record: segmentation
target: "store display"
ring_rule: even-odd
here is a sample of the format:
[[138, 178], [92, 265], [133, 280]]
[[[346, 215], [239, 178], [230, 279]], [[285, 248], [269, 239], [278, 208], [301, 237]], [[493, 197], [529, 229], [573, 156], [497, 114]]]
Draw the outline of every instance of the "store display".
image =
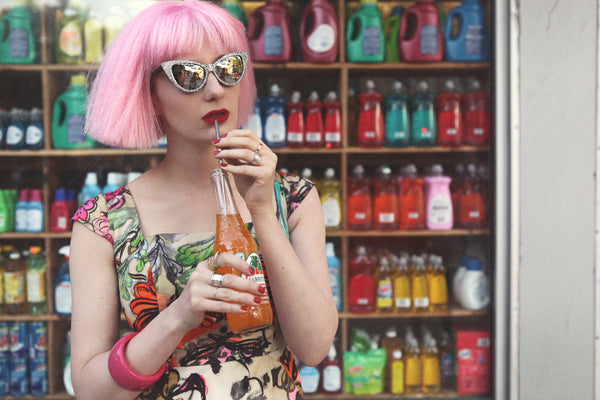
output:
[[247, 31], [251, 59], [255, 62], [283, 62], [290, 61], [292, 52], [292, 44], [289, 23], [290, 18], [288, 9], [282, 0], [267, 0], [265, 4], [257, 8], [249, 17]]
[[402, 22], [400, 32], [400, 44], [403, 60], [409, 62], [429, 62], [442, 61], [444, 52], [443, 41], [439, 17], [439, 10], [433, 0], [417, 0], [417, 2], [406, 10]]
[[328, 0], [311, 0], [303, 12], [300, 27], [300, 42], [302, 59], [307, 62], [334, 62], [337, 56], [339, 44], [338, 26], [338, 22], [337, 14], [331, 5]]
[[383, 62], [385, 54], [385, 46], [382, 23], [382, 17], [377, 4], [377, 0], [361, 0], [359, 8], [355, 13], [351, 15], [347, 22], [346, 43], [347, 58], [349, 62]]
[[[463, 0], [461, 4], [453, 9], [447, 14], [444, 33], [444, 56], [447, 61], [462, 62], [479, 62], [488, 60], [490, 53], [490, 46], [488, 34], [485, 22], [484, 9], [479, 0]], [[457, 29], [453, 28], [457, 25]]]
[[400, 53], [399, 38], [400, 29], [404, 8], [403, 6], [398, 5], [393, 8], [391, 13], [385, 21], [383, 26], [385, 45], [385, 62], [391, 63], [400, 62], [401, 57]]

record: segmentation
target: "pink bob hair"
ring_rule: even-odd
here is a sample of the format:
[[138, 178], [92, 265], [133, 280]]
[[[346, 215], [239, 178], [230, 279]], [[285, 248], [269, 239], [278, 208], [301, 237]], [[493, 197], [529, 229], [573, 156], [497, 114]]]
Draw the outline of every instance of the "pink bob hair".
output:
[[[154, 110], [151, 94], [151, 72], [165, 61], [175, 59], [186, 53], [200, 53], [204, 43], [209, 43], [213, 50], [221, 54], [248, 49], [245, 29], [242, 23], [224, 9], [207, 1], [185, 0], [180, 2], [168, 1], [158, 1], [140, 13], [126, 25], [105, 54], [89, 92], [85, 128], [88, 135], [100, 142], [113, 147], [132, 148], [145, 148], [154, 147], [163, 135], [159, 122]], [[249, 58], [246, 73], [240, 84], [240, 95], [238, 105], [238, 126], [244, 125], [253, 106], [256, 90], [252, 65]]]

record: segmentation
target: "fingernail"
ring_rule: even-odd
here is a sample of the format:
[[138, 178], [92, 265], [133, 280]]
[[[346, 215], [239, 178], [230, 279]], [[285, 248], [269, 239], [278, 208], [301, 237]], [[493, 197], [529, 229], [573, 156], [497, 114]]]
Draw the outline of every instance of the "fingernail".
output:
[[249, 310], [249, 306], [247, 305], [242, 305], [240, 306], [243, 311], [245, 311]]
[[265, 294], [266, 290], [266, 288], [262, 286], [259, 286], [258, 290], [261, 294]]
[[220, 164], [221, 167], [227, 167], [228, 164], [226, 162], [222, 161]]
[[263, 300], [259, 297], [254, 297], [254, 302], [258, 304], [260, 304], [262, 301]]
[[221, 139], [213, 139], [212, 142], [212, 144], [218, 144], [220, 140]]
[[254, 267], [249, 267], [249, 273], [251, 274], [255, 274], [256, 271]]
[[214, 151], [213, 154], [213, 155], [217, 156], [216, 155], [220, 154], [221, 151], [217, 150], [218, 151]]

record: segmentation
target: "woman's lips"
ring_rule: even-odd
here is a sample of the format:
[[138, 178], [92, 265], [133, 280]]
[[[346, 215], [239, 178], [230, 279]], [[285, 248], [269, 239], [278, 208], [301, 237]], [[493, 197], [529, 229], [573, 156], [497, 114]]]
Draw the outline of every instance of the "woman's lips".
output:
[[226, 109], [220, 109], [222, 110], [217, 110], [211, 111], [203, 116], [201, 119], [207, 123], [212, 124], [216, 121], [220, 123], [224, 123], [229, 117], [230, 112]]

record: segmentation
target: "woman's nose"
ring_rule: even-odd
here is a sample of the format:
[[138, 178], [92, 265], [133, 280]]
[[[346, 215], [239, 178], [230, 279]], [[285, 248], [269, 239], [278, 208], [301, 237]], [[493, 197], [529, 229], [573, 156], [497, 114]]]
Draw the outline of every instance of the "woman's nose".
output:
[[221, 98], [225, 92], [224, 88], [217, 79], [214, 74], [215, 73], [210, 72], [207, 77], [207, 81], [203, 89], [205, 100], [208, 101]]

